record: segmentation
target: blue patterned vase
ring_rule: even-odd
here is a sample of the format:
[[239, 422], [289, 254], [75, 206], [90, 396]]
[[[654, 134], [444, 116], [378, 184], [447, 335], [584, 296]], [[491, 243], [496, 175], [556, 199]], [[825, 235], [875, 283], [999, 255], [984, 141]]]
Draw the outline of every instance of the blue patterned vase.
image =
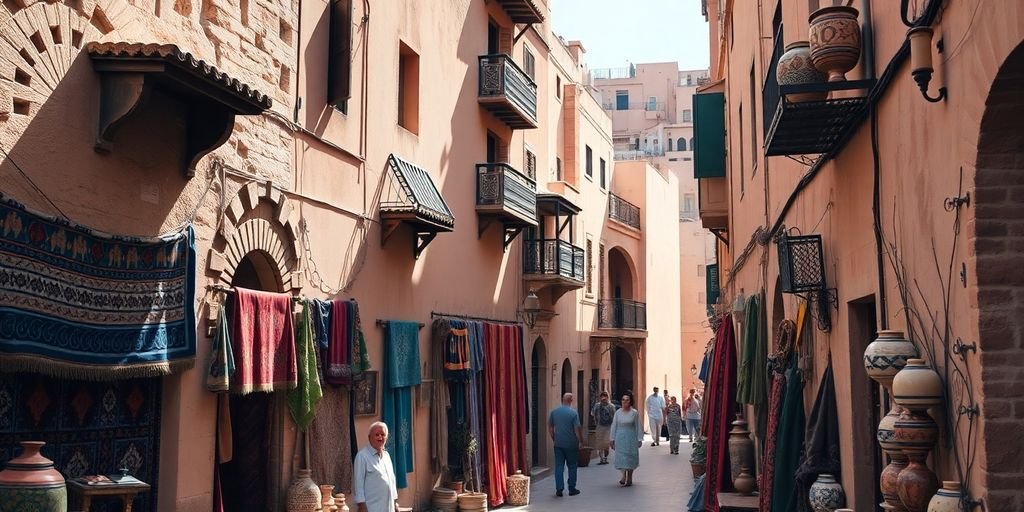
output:
[[842, 487], [831, 474], [821, 474], [811, 486], [809, 494], [809, 501], [812, 507], [815, 512], [833, 512], [837, 509], [843, 507], [845, 503], [845, 496]]
[[0, 472], [0, 512], [67, 512], [67, 492], [64, 478], [54, 467], [53, 462], [40, 454], [40, 449], [46, 443], [35, 441], [21, 442], [23, 450], [22, 454], [8, 462], [6, 469]]

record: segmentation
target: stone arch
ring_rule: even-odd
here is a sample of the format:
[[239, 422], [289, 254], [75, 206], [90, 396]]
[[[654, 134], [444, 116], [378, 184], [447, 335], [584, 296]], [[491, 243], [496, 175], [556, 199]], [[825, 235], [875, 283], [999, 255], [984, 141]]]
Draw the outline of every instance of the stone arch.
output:
[[[1019, 411], [1024, 411], [1024, 396], [1019, 392], [1024, 375], [1020, 369], [1024, 362], [1024, 319], [1018, 312], [1024, 301], [1024, 279], [1019, 271], [1024, 262], [1019, 235], [1024, 234], [1024, 216], [1019, 205], [1024, 195], [1024, 103], [1020, 99], [1020, 91], [1024, 89], [1024, 44], [1019, 44], [1009, 55], [1000, 68], [989, 91], [980, 127], [975, 183], [976, 218], [973, 242], [978, 280], [979, 344], [981, 351], [983, 397], [983, 434], [987, 463], [988, 509], [993, 510], [1019, 510], [1019, 482], [1024, 469], [1019, 450], [1006, 450], [1006, 442], [1019, 436]], [[1014, 419], [1013, 411], [1018, 411], [1018, 419]]]
[[303, 287], [302, 271], [300, 262], [301, 248], [298, 228], [299, 216], [288, 199], [268, 182], [253, 182], [242, 187], [229, 204], [219, 233], [209, 255], [207, 273], [213, 284], [230, 285], [243, 259], [252, 253], [260, 254], [278, 279], [277, 288], [281, 291], [296, 292]]
[[573, 392], [573, 372], [571, 360], [565, 358], [561, 366], [561, 385], [560, 400], [562, 395]]
[[682, 137], [679, 137], [677, 141], [677, 145], [678, 151], [687, 151], [687, 143], [686, 138]]
[[532, 465], [537, 466], [547, 461], [546, 443], [548, 438], [546, 434], [546, 415], [548, 410], [547, 399], [549, 385], [548, 380], [547, 357], [545, 343], [543, 337], [536, 337], [531, 353], [531, 386], [532, 390], [531, 409], [533, 422], [531, 433], [532, 438], [531, 449], [531, 457]]
[[616, 246], [609, 249], [607, 258], [608, 264], [609, 298], [617, 298], [638, 300], [639, 296], [638, 281], [638, 274], [635, 263], [624, 248], [620, 246]]

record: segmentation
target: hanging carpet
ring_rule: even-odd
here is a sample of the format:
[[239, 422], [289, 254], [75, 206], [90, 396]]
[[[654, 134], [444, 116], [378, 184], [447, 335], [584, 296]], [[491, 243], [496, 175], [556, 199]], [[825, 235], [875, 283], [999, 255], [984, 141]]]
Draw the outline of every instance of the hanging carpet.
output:
[[776, 439], [775, 457], [773, 473], [772, 503], [771, 512], [793, 512], [798, 510], [798, 502], [807, 500], [807, 496], [799, 497], [797, 490], [795, 476], [804, 439], [804, 425], [805, 421], [803, 401], [803, 385], [797, 365], [794, 361], [785, 373], [785, 388]]
[[134, 238], [108, 235], [58, 219], [38, 215], [0, 194], [0, 368], [4, 371], [25, 371], [72, 379], [105, 380], [165, 375], [193, 367], [196, 350], [195, 305], [195, 241], [191, 227], [171, 236], [160, 238]]
[[297, 386], [298, 374], [295, 347], [291, 295], [251, 290], [235, 287], [230, 336], [235, 363], [235, 371], [231, 381], [231, 393], [242, 394], [292, 389]]
[[397, 488], [408, 488], [407, 473], [413, 472], [413, 429], [412, 386], [421, 384], [421, 374], [419, 348], [419, 326], [417, 322], [392, 321], [386, 323], [384, 346], [385, 362], [382, 383], [382, 417], [390, 432], [387, 443], [387, 449], [393, 459]]
[[310, 465], [313, 480], [318, 483], [336, 485], [335, 492], [347, 494], [351, 492], [353, 451], [351, 445], [352, 438], [350, 425], [352, 420], [351, 405], [351, 390], [346, 387], [322, 386], [323, 397], [317, 409], [316, 415], [309, 427], [308, 432], [311, 447], [310, 458]]
[[527, 472], [526, 443], [526, 425], [529, 417], [526, 410], [526, 390], [522, 336], [521, 326], [513, 325], [504, 325], [485, 323], [484, 328], [486, 406], [487, 414], [487, 443], [488, 493], [491, 506], [498, 506], [504, 503], [507, 497], [507, 477], [519, 470]]
[[726, 315], [722, 320], [717, 333], [705, 400], [707, 412], [703, 418], [705, 433], [707, 440], [707, 450], [704, 497], [705, 509], [710, 512], [719, 512], [718, 493], [732, 490], [731, 468], [729, 464], [728, 441], [728, 433], [735, 409], [736, 383], [736, 358], [735, 341], [731, 315]]

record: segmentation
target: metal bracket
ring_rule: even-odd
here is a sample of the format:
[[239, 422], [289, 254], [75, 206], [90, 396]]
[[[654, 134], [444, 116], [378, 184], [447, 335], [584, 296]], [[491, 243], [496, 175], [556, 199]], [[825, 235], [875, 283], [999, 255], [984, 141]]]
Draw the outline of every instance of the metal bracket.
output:
[[952, 350], [956, 355], [960, 356], [961, 360], [966, 361], [966, 352], [971, 351], [969, 352], [977, 353], [977, 343], [965, 344], [963, 343], [961, 338], [958, 337], [954, 343]]
[[962, 196], [957, 196], [945, 198], [943, 204], [944, 209], [948, 212], [951, 212], [958, 209], [962, 206], [966, 206], [969, 207], [971, 201], [970, 192], [968, 191]]
[[435, 232], [421, 232], [416, 234], [416, 239], [414, 242], [414, 258], [418, 259], [421, 254], [426, 247], [438, 234]]

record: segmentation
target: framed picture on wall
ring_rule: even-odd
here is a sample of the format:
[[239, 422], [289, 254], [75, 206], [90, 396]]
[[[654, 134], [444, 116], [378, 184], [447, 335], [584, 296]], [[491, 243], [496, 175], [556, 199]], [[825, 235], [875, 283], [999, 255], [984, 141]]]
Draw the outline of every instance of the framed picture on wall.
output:
[[354, 379], [355, 416], [377, 415], [377, 395], [378, 371], [366, 371]]

